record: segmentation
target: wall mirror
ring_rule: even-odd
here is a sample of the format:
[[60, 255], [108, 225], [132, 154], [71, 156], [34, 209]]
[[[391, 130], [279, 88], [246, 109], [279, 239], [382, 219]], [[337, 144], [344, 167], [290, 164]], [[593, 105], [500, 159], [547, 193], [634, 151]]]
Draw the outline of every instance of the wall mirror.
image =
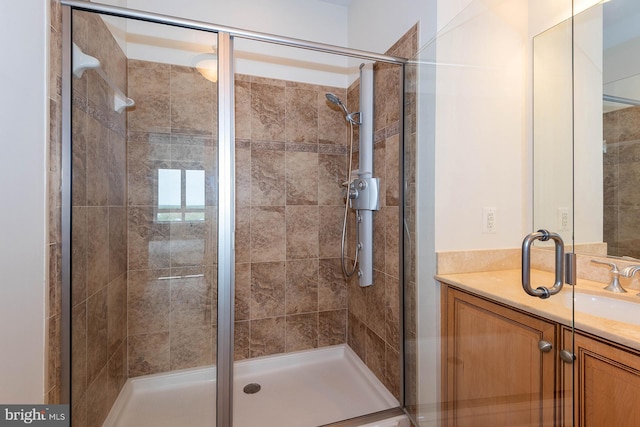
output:
[[534, 227], [559, 230], [565, 240], [573, 235], [576, 252], [589, 255], [640, 258], [640, 3], [636, 0], [606, 0], [575, 15], [572, 22], [568, 20], [534, 38]]
[[571, 22], [567, 20], [558, 24], [535, 37], [533, 41], [533, 90], [534, 184], [534, 230], [545, 229], [561, 234], [566, 245], [571, 242], [573, 227], [573, 135], [572, 52], [572, 33]]

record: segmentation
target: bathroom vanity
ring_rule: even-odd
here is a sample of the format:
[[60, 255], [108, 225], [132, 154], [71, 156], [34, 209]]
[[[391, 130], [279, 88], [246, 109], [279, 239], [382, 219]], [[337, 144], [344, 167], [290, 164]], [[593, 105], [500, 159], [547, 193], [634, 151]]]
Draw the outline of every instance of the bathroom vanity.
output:
[[[473, 425], [478, 426], [536, 425], [545, 426], [640, 426], [640, 338], [640, 326], [575, 311], [576, 338], [571, 333], [571, 308], [566, 306], [572, 291], [568, 285], [556, 299], [542, 300], [526, 296], [519, 283], [520, 269], [477, 273], [453, 274], [437, 276], [442, 286], [442, 392], [447, 426]], [[575, 290], [598, 297], [603, 284], [581, 280]], [[550, 273], [534, 271], [531, 278], [538, 282], [549, 282]], [[632, 301], [640, 298], [634, 293], [624, 297], [624, 301]], [[575, 392], [575, 407], [571, 406], [571, 397]]]

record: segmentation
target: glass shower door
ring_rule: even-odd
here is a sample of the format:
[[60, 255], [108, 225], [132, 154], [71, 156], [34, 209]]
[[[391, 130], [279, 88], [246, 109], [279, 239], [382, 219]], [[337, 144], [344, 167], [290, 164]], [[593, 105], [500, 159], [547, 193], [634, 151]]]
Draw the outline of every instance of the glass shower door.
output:
[[75, 10], [70, 12], [72, 24], [71, 103], [71, 204], [72, 406], [73, 424], [91, 426], [175, 425], [211, 426], [216, 424], [216, 406], [218, 242], [219, 142], [218, 133], [217, 34]]

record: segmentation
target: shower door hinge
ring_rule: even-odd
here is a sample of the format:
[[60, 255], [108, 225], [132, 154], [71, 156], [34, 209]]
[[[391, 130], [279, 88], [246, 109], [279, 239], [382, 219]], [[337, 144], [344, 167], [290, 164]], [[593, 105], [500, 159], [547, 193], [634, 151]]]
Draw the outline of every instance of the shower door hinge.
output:
[[576, 253], [570, 252], [565, 254], [565, 282], [570, 285], [575, 286], [577, 277], [577, 270]]

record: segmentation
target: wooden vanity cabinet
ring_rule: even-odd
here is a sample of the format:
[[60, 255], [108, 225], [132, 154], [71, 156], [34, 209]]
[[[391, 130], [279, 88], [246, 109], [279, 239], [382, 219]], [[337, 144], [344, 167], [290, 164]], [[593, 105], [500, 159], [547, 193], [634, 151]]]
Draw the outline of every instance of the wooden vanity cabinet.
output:
[[[476, 427], [515, 426], [554, 426], [554, 407], [556, 340], [557, 324], [521, 312], [444, 285], [442, 289], [443, 377], [442, 386], [443, 390], [445, 426], [472, 426]], [[552, 344], [550, 351], [544, 352], [539, 347], [540, 342]]]
[[[565, 426], [590, 427], [612, 426], [619, 427], [640, 427], [640, 353], [629, 350], [580, 332], [576, 332], [574, 352], [575, 358], [573, 365], [562, 363], [561, 373], [566, 389], [565, 394], [569, 400], [571, 396], [571, 383], [575, 392], [575, 404], [573, 412], [575, 424], [571, 418], [570, 403], [566, 404], [563, 416]], [[572, 346], [572, 336], [570, 328], [562, 327], [562, 348], [571, 350]]]

